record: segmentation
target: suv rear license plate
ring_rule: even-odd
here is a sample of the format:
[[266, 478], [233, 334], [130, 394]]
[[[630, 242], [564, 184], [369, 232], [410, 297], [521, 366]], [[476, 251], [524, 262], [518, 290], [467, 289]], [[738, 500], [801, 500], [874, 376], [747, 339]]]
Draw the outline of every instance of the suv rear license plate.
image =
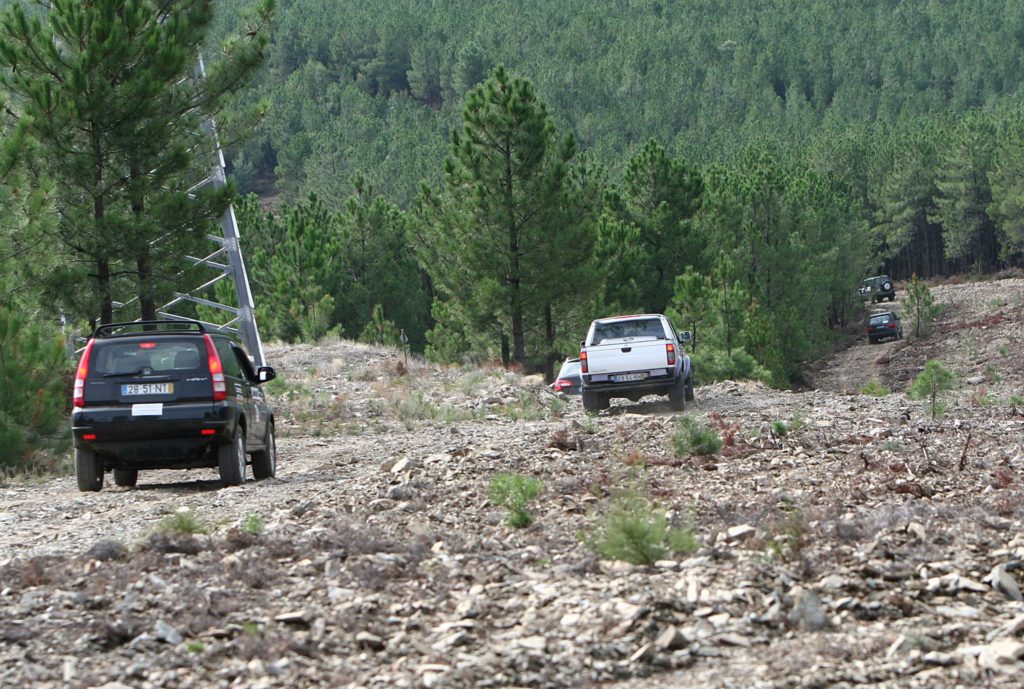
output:
[[122, 384], [121, 389], [122, 396], [149, 395], [173, 394], [174, 388], [173, 383], [148, 383], [144, 384]]
[[642, 380], [646, 378], [646, 373], [631, 373], [629, 374], [625, 374], [617, 375], [612, 377], [613, 382], [625, 382]]

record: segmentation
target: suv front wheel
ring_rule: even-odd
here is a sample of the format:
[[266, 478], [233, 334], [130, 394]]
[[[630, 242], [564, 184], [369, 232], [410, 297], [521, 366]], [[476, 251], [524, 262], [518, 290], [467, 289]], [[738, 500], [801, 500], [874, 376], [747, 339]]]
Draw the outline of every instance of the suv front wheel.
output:
[[252, 453], [252, 472], [254, 479], [259, 480], [274, 477], [276, 472], [276, 442], [274, 428], [273, 424], [268, 424], [266, 437], [264, 443], [264, 449], [256, 452]]
[[234, 486], [241, 485], [245, 479], [246, 454], [245, 449], [245, 433], [243, 428], [239, 425], [231, 442], [218, 447], [218, 466], [221, 479], [225, 486]]

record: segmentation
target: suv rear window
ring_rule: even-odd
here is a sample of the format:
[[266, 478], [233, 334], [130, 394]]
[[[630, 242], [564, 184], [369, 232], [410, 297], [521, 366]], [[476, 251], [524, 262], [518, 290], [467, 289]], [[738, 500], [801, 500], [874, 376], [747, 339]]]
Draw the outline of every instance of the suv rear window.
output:
[[891, 318], [889, 314], [882, 314], [869, 317], [869, 324], [874, 325], [881, 325], [889, 322]]
[[204, 365], [198, 342], [155, 338], [153, 340], [113, 342], [104, 343], [95, 349], [91, 357], [89, 371], [101, 375], [129, 375], [138, 373], [157, 372], [195, 370]]

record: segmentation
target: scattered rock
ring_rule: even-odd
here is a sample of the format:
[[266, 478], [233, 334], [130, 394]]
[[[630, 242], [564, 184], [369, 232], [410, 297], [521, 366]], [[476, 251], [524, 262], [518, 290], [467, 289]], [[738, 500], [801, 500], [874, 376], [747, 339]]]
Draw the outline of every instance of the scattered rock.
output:
[[183, 636], [173, 627], [164, 621], [160, 620], [155, 624], [153, 633], [154, 637], [171, 645], [177, 645], [183, 641]]
[[993, 587], [1008, 599], [1014, 601], [1024, 601], [1024, 597], [1014, 577], [1008, 573], [1005, 564], [999, 564], [992, 569], [987, 579], [991, 583]]
[[829, 625], [819, 599], [815, 593], [798, 586], [789, 593], [794, 602], [787, 618], [791, 626], [806, 632], [820, 631]]

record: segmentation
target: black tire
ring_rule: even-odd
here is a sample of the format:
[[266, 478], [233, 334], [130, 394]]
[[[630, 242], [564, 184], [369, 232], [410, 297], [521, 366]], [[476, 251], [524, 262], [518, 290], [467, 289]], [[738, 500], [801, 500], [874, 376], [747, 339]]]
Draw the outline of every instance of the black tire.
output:
[[252, 473], [255, 480], [260, 480], [274, 477], [276, 473], [276, 463], [277, 459], [275, 430], [272, 423], [268, 423], [267, 432], [264, 441], [264, 449], [252, 453], [251, 458], [251, 463]]
[[85, 492], [95, 492], [102, 490], [104, 479], [104, 469], [102, 461], [95, 452], [89, 449], [75, 448], [75, 469], [77, 484], [80, 491]]
[[221, 479], [225, 486], [234, 486], [241, 485], [245, 479], [245, 465], [246, 461], [244, 429], [239, 425], [231, 442], [218, 446], [218, 466]]
[[586, 390], [582, 390], [582, 402], [584, 410], [589, 411], [598, 411], [603, 408], [607, 408], [607, 400], [604, 407], [601, 406], [601, 397], [598, 393], [590, 392]]
[[686, 382], [681, 376], [672, 386], [669, 390], [668, 395], [670, 407], [673, 411], [684, 411], [686, 406]]
[[890, 295], [889, 297], [889, 301], [892, 302], [894, 301], [895, 297], [895, 295]]
[[123, 469], [115, 468], [113, 471], [113, 476], [114, 482], [117, 486], [128, 487], [133, 487], [137, 485], [138, 479], [138, 469]]
[[692, 373], [686, 380], [685, 391], [685, 400], [688, 402], [692, 402], [695, 398], [693, 384]]

